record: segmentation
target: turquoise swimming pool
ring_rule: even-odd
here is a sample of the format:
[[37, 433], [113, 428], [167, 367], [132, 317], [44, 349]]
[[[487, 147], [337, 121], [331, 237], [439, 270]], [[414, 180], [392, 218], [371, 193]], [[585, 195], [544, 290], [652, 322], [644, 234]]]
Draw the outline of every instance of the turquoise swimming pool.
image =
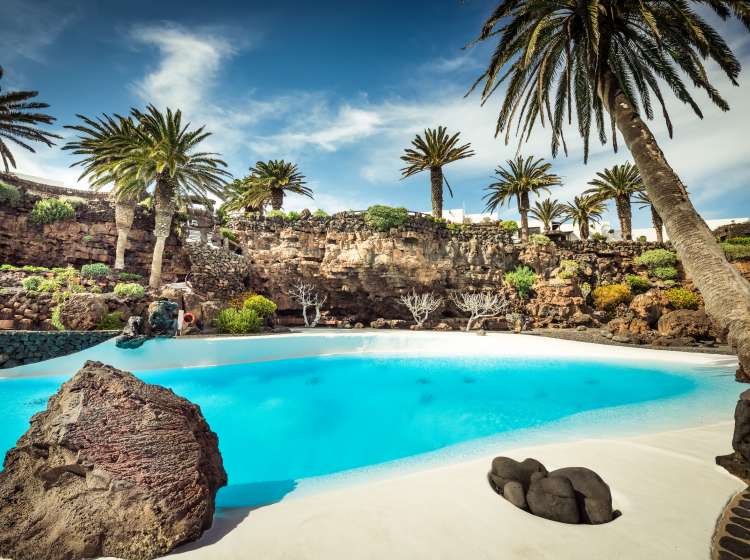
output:
[[[738, 391], [723, 369], [681, 365], [555, 356], [524, 357], [486, 354], [467, 357], [362, 352], [210, 365], [198, 367], [163, 367], [156, 369], [137, 367], [137, 354], [124, 355], [135, 362], [129, 367], [110, 359], [116, 366], [131, 370], [147, 382], [164, 385], [199, 405], [213, 430], [217, 433], [230, 484], [218, 494], [218, 506], [251, 506], [278, 500], [306, 479], [416, 456], [489, 437], [504, 439], [529, 430], [541, 430], [571, 417], [600, 424], [663, 414], [703, 414], [697, 402], [715, 408], [733, 402]], [[69, 375], [13, 376], [0, 381], [0, 413], [4, 419], [0, 432], [0, 448], [4, 453], [27, 428], [30, 415], [45, 408], [47, 399]]]

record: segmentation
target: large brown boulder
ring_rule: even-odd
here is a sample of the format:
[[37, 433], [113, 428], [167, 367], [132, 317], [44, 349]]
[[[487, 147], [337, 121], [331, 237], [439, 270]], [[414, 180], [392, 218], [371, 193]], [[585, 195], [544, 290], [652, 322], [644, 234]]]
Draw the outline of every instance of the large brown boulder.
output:
[[69, 296], [60, 306], [60, 321], [67, 330], [81, 330], [83, 331], [94, 330], [103, 319], [108, 312], [108, 306], [105, 299], [101, 294], [86, 293], [76, 293]]
[[227, 481], [218, 447], [217, 436], [210, 429], [197, 406], [163, 387], [147, 384], [130, 374], [97, 362], [88, 363], [50, 399], [46, 410], [34, 416], [29, 429], [6, 456], [0, 478], [0, 556], [20, 560], [69, 560], [107, 556], [136, 560], [149, 559], [166, 554], [179, 544], [196, 539], [212, 524], [215, 493]]
[[636, 295], [629, 304], [629, 308], [633, 313], [635, 317], [644, 321], [651, 327], [655, 326], [662, 313], [669, 303], [662, 291], [653, 289], [644, 293]]
[[658, 331], [661, 336], [674, 337], [688, 337], [696, 339], [703, 339], [710, 338], [712, 327], [711, 323], [707, 315], [702, 310], [694, 310], [682, 309], [669, 312], [662, 316], [658, 322]]

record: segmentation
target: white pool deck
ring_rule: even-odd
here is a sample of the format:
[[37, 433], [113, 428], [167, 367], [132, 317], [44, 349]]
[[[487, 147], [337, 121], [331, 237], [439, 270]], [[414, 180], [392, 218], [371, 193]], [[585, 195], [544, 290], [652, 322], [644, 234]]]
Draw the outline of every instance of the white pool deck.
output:
[[[288, 560], [428, 559], [463, 560], [568, 560], [683, 560], [708, 558], [715, 523], [725, 504], [746, 485], [714, 464], [714, 456], [730, 452], [733, 408], [670, 424], [670, 430], [646, 434], [565, 439], [558, 443], [528, 446], [524, 441], [482, 448], [481, 454], [447, 461], [428, 461], [419, 466], [372, 476], [354, 476], [346, 483], [313, 492], [293, 493], [278, 503], [258, 508], [222, 511], [200, 541], [183, 546], [168, 557], [189, 560], [281, 559]], [[455, 354], [458, 348], [463, 355], [545, 356], [669, 363], [672, 368], [682, 364], [730, 371], [737, 361], [728, 356], [608, 346], [521, 335], [492, 334], [482, 337], [467, 333], [347, 332], [338, 330], [254, 338], [257, 344], [243, 338], [164, 341], [151, 342], [139, 352], [120, 351], [108, 343], [72, 356], [3, 371], [4, 376], [57, 374], [75, 371], [87, 359], [97, 359], [124, 369], [195, 366], [316, 354], [351, 352]], [[598, 472], [612, 489], [614, 505], [623, 516], [602, 526], [571, 526], [540, 519], [515, 508], [491, 491], [485, 477], [492, 457], [502, 454], [519, 459], [535, 457], [551, 470], [565, 466], [586, 466]]]

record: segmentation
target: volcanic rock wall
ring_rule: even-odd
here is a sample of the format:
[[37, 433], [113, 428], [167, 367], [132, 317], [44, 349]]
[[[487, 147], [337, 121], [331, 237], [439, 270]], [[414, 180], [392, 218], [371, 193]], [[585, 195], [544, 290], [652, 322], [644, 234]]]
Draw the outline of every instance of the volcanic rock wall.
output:
[[[21, 181], [12, 177], [3, 176], [2, 180], [17, 186], [23, 195], [18, 206], [0, 205], [0, 264], [55, 266], [72, 265], [76, 267], [93, 262], [102, 262], [113, 266], [117, 234], [114, 218], [114, 207], [109, 199], [101, 195]], [[154, 214], [138, 207], [129, 240], [129, 248], [126, 253], [126, 270], [147, 275], [150, 268], [154, 238], [152, 233], [154, 225]], [[44, 197], [82, 197], [86, 203], [76, 204], [76, 216], [72, 219], [44, 225], [34, 225], [28, 219], [35, 202]], [[189, 264], [180, 236], [174, 229], [167, 241], [164, 260], [164, 280], [169, 281], [188, 272]]]

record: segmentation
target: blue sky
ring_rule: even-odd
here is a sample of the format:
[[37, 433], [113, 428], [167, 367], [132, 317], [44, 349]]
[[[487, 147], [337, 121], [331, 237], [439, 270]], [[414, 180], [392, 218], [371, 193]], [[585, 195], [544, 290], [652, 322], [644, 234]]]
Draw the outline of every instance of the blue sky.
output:
[[[53, 129], [66, 136], [62, 125], [75, 122], [75, 113], [127, 112], [130, 106], [158, 105], [182, 108], [188, 119], [213, 131], [209, 147], [223, 154], [233, 175], [242, 176], [258, 159], [285, 158], [297, 161], [316, 194], [314, 201], [289, 197], [287, 208], [320, 207], [327, 210], [361, 209], [375, 203], [403, 205], [416, 210], [429, 210], [429, 177], [425, 174], [399, 181], [400, 155], [416, 133], [428, 126], [446, 125], [472, 143], [478, 155], [444, 168], [456, 194], [444, 206], [480, 212], [483, 187], [490, 183], [494, 167], [515, 155], [516, 143], [506, 146], [492, 136], [499, 98], [480, 108], [478, 96], [462, 97], [486, 60], [489, 45], [462, 51], [462, 46], [475, 37], [495, 2], [479, 0], [336, 2], [222, 2], [91, 2], [2, 0], [0, 13], [0, 64], [6, 68], [3, 89], [36, 89], [58, 119]], [[710, 68], [733, 111], [723, 114], [698, 95], [706, 116], [703, 122], [674, 100], [670, 103], [676, 129], [675, 140], [667, 140], [662, 123], [652, 125], [669, 160], [687, 184], [696, 205], [706, 218], [749, 216], [747, 128], [749, 124], [750, 73], [744, 72], [738, 89]], [[596, 149], [588, 165], [583, 165], [579, 147], [573, 145], [570, 157], [554, 160], [554, 170], [565, 178], [565, 186], [552, 195], [564, 201], [580, 193], [598, 169], [627, 160], [628, 153], [613, 154], [609, 146]], [[42, 147], [36, 155], [16, 151], [20, 172], [54, 179], [75, 187], [78, 174], [68, 153]], [[750, 66], [750, 36], [734, 24], [717, 24], [746, 66]], [[550, 157], [548, 131], [538, 128], [522, 153]], [[636, 210], [635, 225], [648, 226], [648, 212]], [[513, 219], [517, 213], [507, 208], [502, 216]]]

